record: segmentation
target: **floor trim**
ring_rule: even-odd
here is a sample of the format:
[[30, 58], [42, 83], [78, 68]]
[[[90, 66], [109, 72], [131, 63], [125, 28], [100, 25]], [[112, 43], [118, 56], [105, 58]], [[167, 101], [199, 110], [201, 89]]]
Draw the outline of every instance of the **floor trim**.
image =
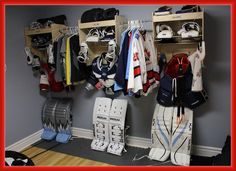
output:
[[[5, 148], [7, 150], [20, 151], [38, 141], [42, 138], [40, 138], [41, 135], [43, 130], [39, 130], [31, 135], [22, 139], [23, 140], [18, 141], [15, 143]], [[212, 147], [199, 145], [193, 145], [192, 148], [192, 154], [200, 156], [205, 156], [210, 157], [218, 154], [221, 153], [221, 148]], [[142, 148], [149, 148], [151, 145], [151, 140], [147, 138], [136, 137], [132, 136], [128, 136], [127, 139], [127, 145], [130, 146]], [[93, 139], [93, 131], [89, 129], [78, 128], [76, 127], [72, 127], [72, 135], [80, 138], [91, 139]]]
[[41, 135], [43, 131], [43, 129], [40, 130], [24, 138], [9, 146], [4, 149], [7, 150], [15, 151], [19, 152], [31, 145], [40, 140], [41, 139]]

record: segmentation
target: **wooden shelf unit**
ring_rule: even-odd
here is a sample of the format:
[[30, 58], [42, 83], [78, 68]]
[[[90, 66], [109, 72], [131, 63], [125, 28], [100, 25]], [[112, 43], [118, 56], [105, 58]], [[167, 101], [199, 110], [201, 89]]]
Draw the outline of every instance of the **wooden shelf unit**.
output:
[[[152, 18], [153, 24], [153, 37], [155, 41], [154, 42], [157, 52], [161, 52], [166, 54], [168, 60], [174, 55], [172, 54], [183, 52], [191, 53], [195, 51], [200, 41], [204, 40], [204, 11], [200, 12], [185, 13], [179, 14], [172, 14], [160, 16], [154, 16], [154, 14]], [[183, 24], [187, 22], [196, 22], [199, 24], [200, 28], [200, 32], [198, 37], [196, 38], [184, 38], [182, 39], [177, 33], [182, 27]], [[173, 39], [176, 41], [172, 43], [160, 42], [156, 37], [157, 37], [156, 26], [159, 24], [165, 24], [171, 27], [174, 33]]]
[[31, 29], [28, 27], [26, 27], [24, 31], [25, 39], [25, 46], [28, 47], [29, 47], [33, 54], [34, 54], [40, 57], [40, 59], [45, 60], [47, 56], [46, 51], [43, 51], [33, 47], [31, 42], [32, 36], [33, 36], [41, 34], [51, 34], [52, 38], [52, 42], [54, 42], [58, 37], [61, 33], [60, 34], [60, 29], [62, 29], [66, 27], [65, 25], [57, 24], [51, 24], [51, 26], [46, 28], [34, 29], [36, 30]]
[[157, 16], [153, 15], [153, 22], [163, 22], [174, 21], [189, 20], [203, 19], [204, 17], [204, 13], [203, 11], [201, 12], [196, 12], [188, 13], [174, 14], [170, 14], [161, 16]]
[[[103, 28], [110, 27], [114, 28], [115, 32], [115, 39], [118, 47], [120, 44], [120, 38], [121, 34], [127, 27], [127, 20], [124, 16], [116, 15], [114, 20], [108, 20], [93, 22], [81, 23], [79, 19], [78, 23], [80, 39], [80, 45], [82, 42], [86, 42], [87, 35], [90, 29], [97, 28]], [[89, 60], [87, 64], [89, 65], [91, 64], [93, 59], [98, 56], [101, 55], [102, 52], [106, 52], [108, 47], [108, 41], [104, 42], [100, 41], [96, 42], [87, 42], [89, 48], [88, 51]]]

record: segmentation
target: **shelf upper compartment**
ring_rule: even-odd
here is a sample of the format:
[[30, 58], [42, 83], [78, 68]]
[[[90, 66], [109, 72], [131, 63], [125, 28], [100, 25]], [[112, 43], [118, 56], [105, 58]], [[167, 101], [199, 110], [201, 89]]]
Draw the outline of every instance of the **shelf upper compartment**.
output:
[[115, 26], [124, 24], [124, 17], [122, 16], [116, 15], [114, 20], [107, 20], [92, 22], [81, 23], [79, 19], [78, 23], [79, 29], [87, 29], [99, 27], [107, 27], [111, 26], [115, 27]]
[[116, 23], [115, 20], [108, 20], [104, 21], [91, 22], [85, 23], [79, 23], [79, 28], [82, 29], [94, 28], [98, 27], [102, 27], [115, 26]]
[[65, 25], [57, 24], [52, 24], [51, 27], [37, 29], [33, 30], [27, 27], [26, 29], [25, 27], [25, 35], [28, 36], [40, 34], [51, 33], [54, 31], [57, 31], [62, 28], [66, 26]]
[[191, 13], [186, 13], [176, 14], [172, 14], [160, 16], [153, 16], [153, 22], [167, 22], [174, 21], [189, 20], [203, 19], [204, 17], [204, 12], [193, 12]]
[[154, 42], [158, 43], [158, 45], [171, 44], [195, 44], [200, 42], [201, 40], [202, 42], [202, 35], [198, 35], [200, 36], [194, 37], [183, 38], [180, 36], [173, 36], [173, 38], [167, 39], [160, 39], [156, 38], [155, 37]]

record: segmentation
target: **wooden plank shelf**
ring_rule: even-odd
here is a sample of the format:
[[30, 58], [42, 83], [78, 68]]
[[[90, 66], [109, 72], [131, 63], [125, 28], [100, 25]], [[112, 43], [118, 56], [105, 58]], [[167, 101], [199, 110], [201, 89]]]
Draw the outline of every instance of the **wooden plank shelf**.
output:
[[167, 39], [154, 39], [154, 42], [157, 42], [159, 44], [168, 44], [173, 43], [184, 44], [193, 43], [197, 43], [201, 41], [202, 41], [202, 35], [198, 35], [200, 36], [194, 37], [183, 38], [180, 36], [173, 36], [173, 38]]
[[27, 27], [25, 29], [25, 36], [31, 36], [39, 34], [53, 33], [51, 32], [57, 31], [65, 27], [65, 25], [57, 24], [52, 24], [51, 27], [36, 29], [31, 29]]
[[99, 40], [98, 42], [86, 42], [86, 41], [87, 37], [88, 34], [91, 29], [96, 28], [101, 29], [101, 30], [107, 27], [111, 27], [114, 29], [115, 35], [115, 40], [117, 44], [118, 47], [120, 43], [120, 38], [121, 34], [127, 27], [127, 20], [124, 16], [116, 15], [114, 19], [115, 20], [107, 20], [92, 22], [82, 23], [80, 22], [82, 21], [78, 20], [79, 33], [80, 37], [80, 44], [83, 42], [85, 42], [88, 44], [88, 55], [90, 58], [88, 62], [86, 63], [89, 65], [91, 64], [93, 59], [98, 56], [101, 55], [102, 52], [106, 52], [108, 47], [108, 41], [103, 41]]
[[52, 41], [53, 43], [60, 34], [60, 30], [66, 27], [65, 25], [57, 24], [51, 24], [51, 26], [46, 28], [35, 29], [31, 29], [28, 27], [25, 28], [24, 32], [25, 42], [25, 46], [30, 48], [31, 52], [36, 55], [40, 57], [42, 60], [46, 60], [47, 56], [46, 51], [46, 49], [42, 48], [42, 49], [35, 47], [34, 46], [32, 43], [32, 38], [34, 35], [45, 34], [51, 34], [52, 38], [51, 42]]
[[172, 14], [160, 16], [153, 16], [153, 22], [166, 22], [175, 21], [188, 20], [192, 20], [203, 19], [204, 15], [204, 13], [202, 12], [194, 12], [192, 13], [188, 13], [176, 14]]
[[[154, 16], [152, 17], [153, 25], [153, 31], [154, 45], [157, 51], [158, 52], [165, 53], [167, 57], [168, 61], [175, 53], [181, 53], [186, 52], [189, 54], [195, 52], [198, 46], [199, 42], [200, 42], [205, 39], [204, 38], [204, 10], [201, 12], [184, 13], [180, 14], [172, 14], [160, 16]], [[199, 36], [197, 37], [182, 38], [180, 35], [177, 35], [177, 32], [181, 29], [183, 24], [187, 22], [195, 22], [199, 24], [200, 28]], [[173, 38], [169, 39], [170, 40], [158, 39], [156, 38], [158, 33], [157, 34], [156, 26], [161, 24], [165, 24], [171, 27], [172, 30], [174, 34]]]
[[101, 27], [107, 27], [112, 26], [110, 27], [115, 26], [115, 22], [116, 24], [115, 20], [106, 20], [108, 21], [103, 21], [99, 22], [101, 21], [95, 22], [81, 23], [79, 23], [79, 28], [82, 29], [94, 28]]

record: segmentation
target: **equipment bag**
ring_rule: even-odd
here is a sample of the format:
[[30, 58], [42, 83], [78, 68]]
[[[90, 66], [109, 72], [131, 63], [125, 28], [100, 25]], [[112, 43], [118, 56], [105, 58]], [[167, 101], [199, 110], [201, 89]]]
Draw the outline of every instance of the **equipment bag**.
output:
[[82, 15], [81, 18], [81, 23], [92, 22], [104, 20], [104, 15], [103, 17], [104, 9], [98, 8], [93, 8], [93, 9], [85, 11]]
[[[193, 76], [191, 68], [190, 62], [189, 62], [186, 54], [176, 54], [178, 55], [174, 55], [167, 65], [164, 72], [164, 76], [160, 79], [160, 86], [157, 97], [156, 99], [158, 103], [166, 107], [174, 106], [179, 105], [180, 102], [182, 107], [182, 105], [191, 109], [195, 109], [196, 108], [202, 104], [205, 103], [208, 98], [206, 91], [204, 89], [201, 91], [196, 92], [192, 91], [191, 90]], [[180, 76], [178, 72], [179, 72], [180, 68], [178, 67], [182, 67], [182, 76]], [[179, 62], [179, 60], [182, 55], [182, 62]], [[179, 93], [179, 92], [181, 88], [181, 93]]]
[[33, 166], [35, 165], [31, 159], [25, 155], [21, 153], [14, 151], [5, 151], [5, 166]]
[[119, 15], [119, 10], [118, 10], [115, 8], [109, 8], [103, 11], [105, 12], [103, 14], [104, 20], [111, 20], [115, 19], [115, 15]]
[[202, 91], [196, 92], [191, 91], [187, 93], [184, 97], [183, 101], [188, 108], [193, 109], [194, 109], [206, 102], [208, 98], [207, 92], [203, 89]]
[[49, 17], [51, 18], [46, 18], [38, 19], [37, 22], [43, 24], [41, 25], [45, 25], [48, 21], [52, 21], [50, 22], [57, 24], [67, 25], [67, 19], [65, 15], [57, 15], [59, 16]]

